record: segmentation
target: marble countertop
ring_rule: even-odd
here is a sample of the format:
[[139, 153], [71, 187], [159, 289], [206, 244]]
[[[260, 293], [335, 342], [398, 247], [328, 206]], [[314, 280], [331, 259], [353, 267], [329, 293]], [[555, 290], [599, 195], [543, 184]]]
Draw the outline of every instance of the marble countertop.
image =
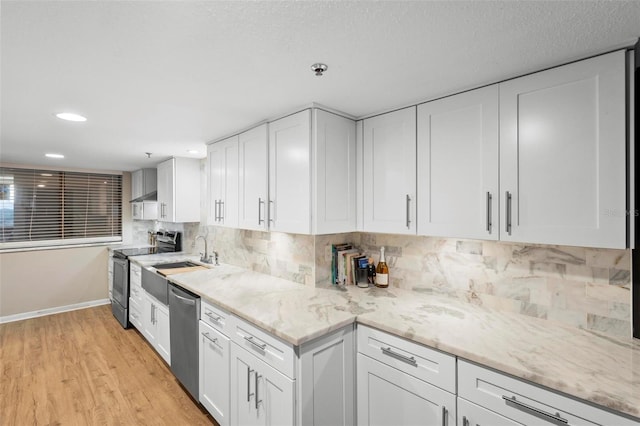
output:
[[[562, 392], [640, 418], [640, 342], [632, 339], [613, 338], [588, 331], [553, 325], [546, 321], [521, 315], [499, 312], [454, 299], [398, 289], [387, 289], [347, 287], [310, 288], [282, 279], [228, 265], [224, 265], [206, 270], [174, 275], [170, 280], [294, 345], [299, 345], [354, 322], [370, 326], [449, 353]], [[198, 259], [177, 253], [168, 255], [137, 256], [134, 261], [144, 266], [173, 260]]]

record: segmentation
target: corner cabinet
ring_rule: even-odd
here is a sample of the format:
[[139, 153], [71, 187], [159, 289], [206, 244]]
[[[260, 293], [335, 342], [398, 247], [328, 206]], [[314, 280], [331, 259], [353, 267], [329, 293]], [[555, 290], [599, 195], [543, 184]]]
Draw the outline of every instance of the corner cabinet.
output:
[[363, 230], [369, 232], [382, 232], [400, 234], [416, 234], [416, 107], [411, 107], [363, 120], [363, 185], [364, 201]]
[[207, 155], [209, 171], [209, 206], [208, 223], [214, 225], [233, 227], [237, 227], [238, 222], [238, 137], [237, 135], [222, 141], [209, 145], [207, 149]]
[[356, 230], [355, 157], [355, 121], [320, 109], [315, 108], [302, 111], [269, 124], [269, 201], [268, 206], [269, 228], [274, 231], [307, 234], [320, 234], [350, 232]]
[[418, 235], [497, 240], [499, 235], [498, 208], [498, 86], [494, 85], [419, 105], [417, 110], [418, 200]]
[[626, 248], [626, 99], [625, 52], [620, 51], [536, 73], [500, 84], [500, 209], [504, 219], [501, 223], [501, 240], [521, 242], [614, 248]]
[[200, 159], [174, 157], [157, 165], [158, 177], [158, 220], [165, 222], [200, 222]]

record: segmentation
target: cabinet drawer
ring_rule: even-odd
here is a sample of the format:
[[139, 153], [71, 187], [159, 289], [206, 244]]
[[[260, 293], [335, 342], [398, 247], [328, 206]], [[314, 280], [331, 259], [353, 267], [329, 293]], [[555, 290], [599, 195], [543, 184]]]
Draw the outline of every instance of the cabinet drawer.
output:
[[456, 360], [454, 356], [438, 351], [381, 331], [364, 326], [358, 324], [357, 335], [359, 352], [422, 380], [432, 384], [452, 393], [456, 393]]
[[234, 342], [274, 368], [290, 378], [295, 380], [295, 356], [293, 346], [280, 340], [274, 336], [239, 318], [235, 317], [232, 325], [233, 331], [231, 338]]
[[498, 414], [470, 402], [461, 398], [457, 398], [457, 426], [521, 426], [522, 424], [511, 420]]
[[638, 426], [638, 421], [619, 416], [591, 405], [526, 382], [471, 363], [460, 359], [458, 365], [458, 395], [463, 398], [517, 422], [524, 424], [546, 424], [543, 419], [550, 424]]
[[140, 331], [142, 331], [142, 304], [140, 303], [131, 296], [129, 299], [129, 321]]
[[231, 325], [234, 317], [224, 310], [201, 299], [201, 320], [226, 336], [230, 336], [233, 330]]

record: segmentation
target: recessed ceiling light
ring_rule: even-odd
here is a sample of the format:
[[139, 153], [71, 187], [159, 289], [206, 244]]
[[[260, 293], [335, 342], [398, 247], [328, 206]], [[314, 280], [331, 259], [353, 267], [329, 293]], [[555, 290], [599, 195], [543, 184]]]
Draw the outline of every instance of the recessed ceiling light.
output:
[[55, 115], [57, 117], [64, 120], [78, 122], [83, 122], [87, 120], [85, 117], [77, 114], [71, 113], [59, 113]]
[[198, 150], [193, 149], [186, 151], [190, 154], [198, 154], [199, 152]]
[[64, 158], [64, 155], [60, 154], [52, 153], [48, 153], [44, 155], [49, 158], [61, 159]]

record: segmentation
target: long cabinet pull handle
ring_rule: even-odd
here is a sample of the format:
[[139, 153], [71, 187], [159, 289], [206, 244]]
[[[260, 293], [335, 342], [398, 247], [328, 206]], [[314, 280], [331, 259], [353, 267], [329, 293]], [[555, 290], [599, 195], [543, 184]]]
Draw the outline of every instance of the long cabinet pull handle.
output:
[[506, 191], [505, 195], [506, 207], [506, 229], [505, 229], [508, 235], [511, 235], [512, 227], [511, 223], [512, 209], [512, 196], [510, 192]]
[[413, 356], [411, 357], [406, 356], [393, 351], [390, 347], [381, 347], [381, 350], [384, 354], [392, 357], [417, 367], [417, 362], [415, 358]]
[[264, 200], [261, 200], [263, 199], [259, 197], [258, 200], [258, 225], [262, 225], [260, 224], [264, 223], [264, 219], [262, 219], [262, 207], [264, 204]]
[[504, 395], [502, 397], [506, 404], [511, 404], [520, 409], [535, 413], [539, 415], [548, 420], [557, 424], [568, 424], [568, 420], [561, 417], [558, 411], [555, 415], [522, 402], [516, 400], [515, 396], [508, 397]]
[[463, 416], [462, 422], [462, 426], [469, 426], [469, 420], [465, 417], [467, 416]]
[[224, 201], [222, 200], [220, 200], [220, 221], [223, 222], [224, 222], [224, 214], [225, 216], [224, 207]]
[[221, 321], [220, 320], [223, 318], [221, 316], [217, 316], [208, 311], [205, 311], [205, 315], [207, 316], [213, 321], [217, 323]]
[[253, 371], [248, 365], [247, 367], [247, 402], [250, 402], [250, 398], [255, 394], [251, 393], [250, 392], [250, 376]]
[[492, 196], [490, 192], [486, 192], [486, 231], [490, 234], [491, 234], [492, 222], [491, 214], [492, 200]]
[[410, 215], [410, 206], [411, 198], [409, 194], [406, 194], [406, 225], [407, 229], [410, 229], [410, 222], [411, 224]]
[[258, 371], [256, 371], [254, 376], [255, 380], [255, 409], [258, 410], [258, 404], [263, 401], [259, 400], [258, 386], [259, 382], [259, 378], [261, 377], [263, 377], [256, 372]]
[[275, 201], [273, 200], [269, 200], [269, 222], [274, 222], [275, 212]]
[[244, 339], [250, 343], [254, 346], [258, 348], [263, 351], [266, 349], [267, 345], [265, 344], [261, 344], [255, 341], [253, 336], [244, 336]]
[[220, 346], [218, 343], [218, 338], [211, 338], [209, 332], [204, 332], [206, 333], [202, 333], [203, 336], [212, 343], [218, 345], [216, 346]]
[[445, 406], [443, 406], [442, 409], [442, 426], [447, 426], [448, 424], [448, 414], [447, 410]]

